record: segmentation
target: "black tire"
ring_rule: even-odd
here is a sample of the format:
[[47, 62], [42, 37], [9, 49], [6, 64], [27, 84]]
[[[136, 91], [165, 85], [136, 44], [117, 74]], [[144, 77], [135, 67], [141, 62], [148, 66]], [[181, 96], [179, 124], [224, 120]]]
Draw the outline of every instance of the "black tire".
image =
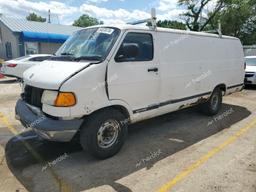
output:
[[205, 114], [209, 116], [217, 115], [220, 110], [222, 106], [222, 92], [220, 88], [215, 88], [214, 91], [213, 91], [211, 96], [208, 101], [200, 106], [200, 110]]
[[[88, 152], [93, 156], [100, 159], [105, 159], [113, 156], [119, 152], [125, 141], [127, 134], [127, 122], [125, 117], [122, 113], [117, 110], [113, 109], [110, 109], [98, 112], [97, 112], [89, 117], [81, 127], [80, 138], [80, 142], [83, 149]], [[109, 139], [110, 141], [106, 140]]]

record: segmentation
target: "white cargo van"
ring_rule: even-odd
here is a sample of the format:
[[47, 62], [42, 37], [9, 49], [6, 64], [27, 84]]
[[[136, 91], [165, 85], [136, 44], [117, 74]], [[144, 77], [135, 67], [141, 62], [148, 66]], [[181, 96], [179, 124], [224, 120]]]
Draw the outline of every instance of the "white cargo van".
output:
[[111, 26], [104, 25], [86, 28], [79, 31], [69, 38], [51, 59], [27, 70], [24, 74], [25, 88], [16, 106], [16, 117], [27, 127], [32, 127], [38, 135], [48, 140], [68, 142], [78, 137], [83, 148], [93, 155], [99, 158], [106, 158], [112, 156], [118, 152], [124, 143], [127, 133], [127, 124], [137, 122], [198, 104], [200, 104], [204, 112], [209, 115], [216, 115], [221, 108], [222, 96], [239, 91], [243, 88], [244, 76], [244, 58], [242, 46], [239, 39], [211, 34], [168, 29], [137, 26], [133, 25]]

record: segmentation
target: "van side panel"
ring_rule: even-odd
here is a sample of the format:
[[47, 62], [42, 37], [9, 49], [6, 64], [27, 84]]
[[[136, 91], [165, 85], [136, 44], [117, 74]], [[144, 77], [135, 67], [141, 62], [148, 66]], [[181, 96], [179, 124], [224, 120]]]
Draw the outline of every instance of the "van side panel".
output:
[[[188, 34], [180, 34], [163, 32], [159, 32], [157, 36], [158, 43], [156, 48], [162, 50], [162, 54], [160, 58], [161, 74], [161, 87], [160, 102], [164, 102], [172, 100], [182, 100], [181, 105], [188, 103], [196, 102], [202, 96], [209, 96], [210, 94], [217, 85], [222, 84], [226, 85], [226, 87], [238, 86], [242, 86], [244, 78], [244, 63], [242, 46], [239, 40], [234, 38], [224, 38], [203, 36]], [[201, 96], [196, 98], [199, 94]]]

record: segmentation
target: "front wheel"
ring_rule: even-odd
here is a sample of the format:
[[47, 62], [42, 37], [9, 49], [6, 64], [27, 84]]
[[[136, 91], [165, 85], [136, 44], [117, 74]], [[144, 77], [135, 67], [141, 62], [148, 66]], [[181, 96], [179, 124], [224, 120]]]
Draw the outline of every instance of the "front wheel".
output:
[[201, 111], [207, 115], [211, 116], [215, 115], [220, 111], [222, 104], [222, 92], [220, 88], [215, 88], [214, 91], [213, 91], [211, 96], [208, 101], [200, 106]]
[[81, 129], [80, 142], [84, 150], [88, 151], [91, 155], [97, 158], [104, 159], [108, 158], [116, 154], [120, 150], [124, 143], [125, 139], [127, 135], [127, 126], [124, 115], [117, 110], [111, 109], [112, 110], [107, 110], [99, 112], [95, 114], [86, 119]]

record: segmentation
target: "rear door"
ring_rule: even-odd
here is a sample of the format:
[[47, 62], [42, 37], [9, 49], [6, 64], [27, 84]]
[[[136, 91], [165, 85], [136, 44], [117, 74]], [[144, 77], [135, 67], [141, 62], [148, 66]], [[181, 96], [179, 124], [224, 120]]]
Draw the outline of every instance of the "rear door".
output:
[[[138, 113], [142, 112], [147, 111], [153, 108], [158, 104], [159, 100], [160, 86], [159, 65], [156, 54], [154, 48], [155, 41], [154, 37], [156, 34], [156, 32], [150, 32], [127, 31], [124, 35], [119, 47], [114, 56], [110, 62], [108, 68], [108, 78], [107, 80], [108, 84], [109, 98], [112, 100], [121, 100], [127, 103], [132, 109], [134, 113]], [[139, 52], [137, 56], [133, 58], [128, 58], [121, 62], [114, 58], [118, 57], [119, 52], [118, 52], [124, 43], [130, 43], [138, 45], [139, 49]]]

